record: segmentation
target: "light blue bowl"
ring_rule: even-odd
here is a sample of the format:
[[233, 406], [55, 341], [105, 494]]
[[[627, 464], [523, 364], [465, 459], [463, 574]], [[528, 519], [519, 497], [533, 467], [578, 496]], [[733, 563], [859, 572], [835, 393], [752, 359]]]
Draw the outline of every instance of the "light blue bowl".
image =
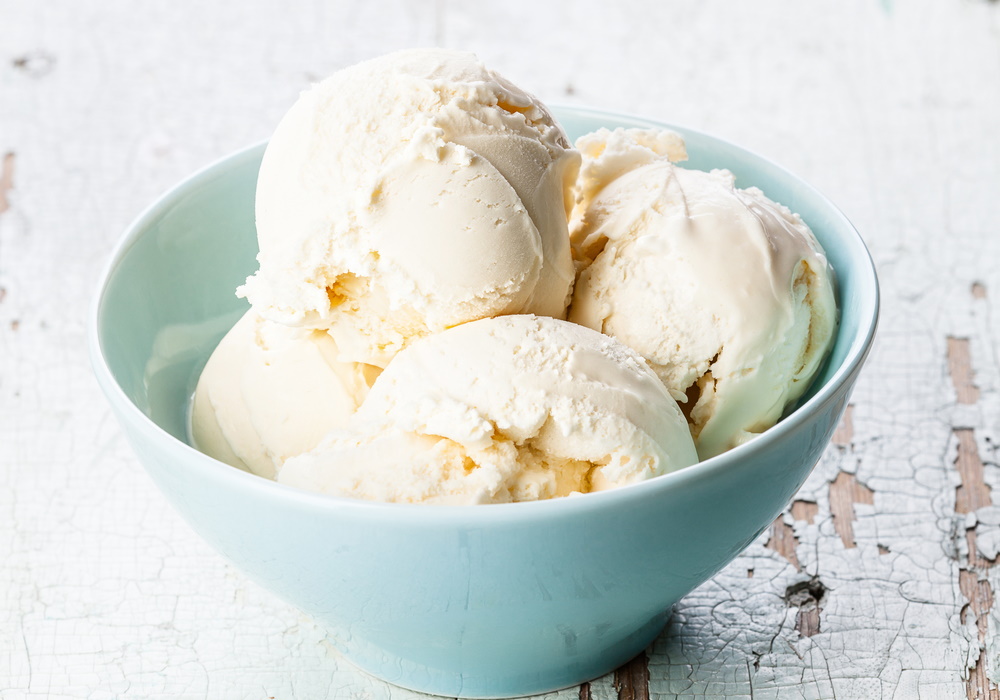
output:
[[[661, 632], [673, 603], [721, 569], [766, 528], [789, 501], [818, 460], [842, 414], [874, 335], [878, 310], [878, 287], [872, 262], [856, 230], [826, 198], [788, 172], [747, 151], [704, 134], [678, 128], [687, 137], [691, 167], [732, 169], [740, 186], [755, 185], [803, 216], [824, 246], [839, 278], [840, 326], [832, 354], [812, 392], [779, 425], [744, 446], [681, 471], [618, 490], [554, 501], [490, 506], [414, 506], [346, 500], [295, 490], [222, 464], [186, 444], [186, 411], [198, 374], [218, 340], [247, 307], [233, 291], [255, 267], [254, 187], [263, 144], [227, 157], [184, 181], [153, 204], [126, 232], [105, 273], [92, 320], [91, 347], [96, 374], [128, 438], [150, 475], [194, 529], [254, 580], [325, 624], [336, 647], [358, 666], [392, 683], [425, 692], [460, 697], [502, 697], [537, 693], [581, 683], [610, 671], [643, 650]], [[572, 138], [602, 126], [652, 126], [655, 121], [566, 107], [556, 112]]]

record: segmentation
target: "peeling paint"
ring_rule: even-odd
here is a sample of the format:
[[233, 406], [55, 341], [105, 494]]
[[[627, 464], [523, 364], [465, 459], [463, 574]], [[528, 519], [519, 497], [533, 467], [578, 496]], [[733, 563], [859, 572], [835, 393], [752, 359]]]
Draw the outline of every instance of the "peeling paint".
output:
[[979, 390], [973, 381], [973, 374], [971, 364], [968, 338], [958, 338], [950, 336], [947, 339], [947, 359], [952, 382], [955, 389], [957, 402], [961, 404], [975, 404], [979, 399]]
[[968, 625], [970, 614], [976, 631], [974, 646], [969, 657], [974, 663], [969, 668], [966, 689], [968, 699], [1000, 700], [1000, 692], [987, 676], [987, 661], [989, 621], [994, 601], [994, 591], [985, 573], [997, 563], [980, 555], [977, 530], [979, 523], [976, 513], [982, 509], [987, 522], [993, 514], [991, 488], [985, 481], [985, 468], [976, 443], [974, 429], [958, 428], [953, 431], [958, 444], [954, 465], [961, 481], [955, 492], [955, 514], [967, 514], [965, 531], [967, 555], [958, 572], [958, 588], [967, 602], [960, 611], [959, 618], [963, 625]]
[[822, 612], [821, 606], [827, 590], [825, 586], [816, 576], [793, 584], [786, 589], [785, 600], [788, 606], [798, 608], [796, 619], [795, 628], [802, 637], [811, 637], [820, 632], [820, 616]]
[[874, 492], [866, 486], [858, 481], [854, 475], [841, 471], [829, 487], [829, 495], [830, 509], [836, 531], [840, 537], [844, 547], [849, 549], [856, 547], [853, 524], [856, 519], [856, 515], [854, 505], [858, 503], [874, 505]]
[[974, 430], [966, 428], [956, 428], [953, 432], [958, 442], [957, 456], [954, 463], [962, 483], [956, 488], [955, 512], [959, 514], [973, 513], [979, 508], [992, 505], [991, 488], [985, 483], [984, 466], [979, 454], [975, 439]]
[[793, 528], [784, 522], [783, 516], [780, 516], [773, 522], [771, 530], [771, 535], [766, 545], [766, 547], [782, 555], [797, 571], [801, 571], [801, 565], [796, 552], [798, 541], [795, 536]]
[[792, 503], [790, 510], [792, 517], [797, 521], [804, 521], [812, 525], [819, 509], [818, 504], [812, 501], [801, 500], [797, 500]]
[[968, 700], [1000, 700], [1000, 692], [995, 684], [992, 684], [988, 678], [985, 666], [985, 655], [981, 654], [977, 659], [975, 666], [970, 671], [970, 676], [967, 685], [967, 696]]
[[[1000, 700], [1000, 691], [990, 675], [996, 660], [989, 658], [992, 651], [990, 621], [994, 603], [994, 591], [987, 573], [996, 563], [996, 520], [997, 510], [992, 501], [992, 490], [986, 479], [986, 469], [978, 447], [975, 428], [955, 427], [952, 432], [956, 443], [954, 466], [960, 482], [955, 489], [954, 511], [957, 516], [964, 515], [965, 553], [959, 556], [958, 589], [966, 601], [959, 613], [959, 621], [967, 631], [970, 646], [967, 655], [966, 698], [984, 698], [990, 700]], [[968, 338], [947, 336], [947, 364], [958, 405], [978, 404], [981, 397], [979, 388], [974, 381], [975, 375]], [[985, 299], [986, 286], [977, 281], [972, 284], [970, 292], [974, 299]], [[979, 542], [979, 527], [984, 526], [984, 543]]]
[[614, 678], [614, 687], [618, 694], [618, 700], [649, 700], [649, 677], [648, 658], [646, 653], [642, 653], [615, 671]]
[[990, 582], [982, 576], [985, 570], [993, 566], [993, 562], [982, 560], [977, 557], [975, 542], [975, 528], [968, 530], [970, 544], [968, 565], [959, 571], [959, 589], [968, 602], [963, 607], [960, 613], [960, 620], [963, 625], [967, 625], [972, 614], [979, 649], [974, 653], [975, 663], [969, 670], [966, 689], [968, 698], [995, 700], [1000, 700], [1000, 689], [987, 677], [987, 654], [990, 650], [987, 640], [989, 632], [989, 620], [994, 601], [994, 595]]
[[987, 294], [986, 287], [982, 282], [976, 280], [971, 286], [971, 293], [974, 298], [978, 299], [982, 299], [986, 298]]

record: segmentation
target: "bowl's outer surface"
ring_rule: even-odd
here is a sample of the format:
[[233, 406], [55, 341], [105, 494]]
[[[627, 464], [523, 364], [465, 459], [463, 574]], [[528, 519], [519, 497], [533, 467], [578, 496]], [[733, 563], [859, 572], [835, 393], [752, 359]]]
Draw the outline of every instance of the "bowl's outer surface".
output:
[[[817, 462], [840, 418], [874, 334], [879, 299], [875, 273], [864, 244], [845, 218], [819, 193], [761, 158], [708, 136], [684, 130], [691, 156], [689, 168], [729, 167], [742, 187], [752, 184], [804, 216], [823, 244], [838, 273], [841, 319], [838, 339], [816, 388], [778, 427], [732, 451], [682, 471], [615, 491], [540, 503], [460, 507], [409, 506], [349, 501], [291, 489], [216, 462], [186, 445], [187, 407], [198, 373], [217, 341], [247, 307], [232, 291], [255, 268], [254, 185], [263, 146], [256, 146], [216, 163], [168, 193], [133, 224], [112, 260], [95, 309], [92, 349], [96, 373], [128, 438], [149, 473], [195, 530], [252, 578], [326, 624], [337, 647], [353, 662], [385, 680], [421, 691], [453, 696], [494, 697], [531, 694], [573, 685], [608, 672], [645, 648], [660, 631], [674, 602], [722, 568], [774, 520]], [[602, 126], [650, 126], [656, 122], [566, 107], [556, 112], [572, 137]]]

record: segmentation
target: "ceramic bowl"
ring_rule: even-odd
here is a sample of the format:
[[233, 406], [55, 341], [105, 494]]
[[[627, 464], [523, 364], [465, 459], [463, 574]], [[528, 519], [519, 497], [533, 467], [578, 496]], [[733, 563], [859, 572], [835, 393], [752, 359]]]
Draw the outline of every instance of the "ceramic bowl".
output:
[[[661, 631], [676, 601], [720, 570], [763, 531], [785, 507], [819, 459], [841, 417], [873, 338], [878, 312], [877, 279], [870, 256], [854, 227], [825, 197], [787, 171], [743, 149], [695, 131], [679, 129], [687, 139], [691, 168], [730, 168], [741, 187], [754, 185], [803, 216], [824, 246], [837, 273], [840, 323], [832, 353], [808, 396], [775, 427], [745, 445], [681, 471], [617, 490], [544, 502], [480, 506], [421, 506], [352, 501], [296, 490], [227, 466], [191, 448], [187, 441], [188, 408], [198, 374], [217, 342], [247, 307], [233, 291], [255, 268], [254, 190], [263, 144], [231, 155], [185, 180], [148, 208], [125, 233], [104, 274], [92, 319], [91, 348], [97, 377], [142, 465], [193, 529], [252, 579], [323, 623], [336, 647], [357, 666], [394, 684], [443, 696], [500, 697], [533, 694], [581, 683], [610, 671], [645, 649]], [[555, 113], [572, 138], [602, 126], [663, 126], [646, 120], [579, 108], [563, 108]]]

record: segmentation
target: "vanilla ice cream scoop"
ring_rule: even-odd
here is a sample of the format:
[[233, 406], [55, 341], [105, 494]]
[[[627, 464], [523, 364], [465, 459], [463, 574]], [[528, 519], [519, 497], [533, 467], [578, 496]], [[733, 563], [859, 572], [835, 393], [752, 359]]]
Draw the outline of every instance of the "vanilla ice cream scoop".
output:
[[284, 324], [327, 330], [336, 341], [341, 359], [383, 366], [411, 340], [468, 321], [501, 314], [530, 313], [564, 318], [574, 275], [567, 233], [567, 219], [580, 158], [546, 108], [536, 99], [482, 65], [472, 54], [436, 49], [397, 52], [349, 67], [304, 92], [279, 124], [265, 152], [258, 179], [256, 201], [260, 270], [239, 290], [262, 316]]
[[192, 439], [197, 448], [221, 461], [268, 478], [273, 478], [277, 466], [289, 457], [312, 449], [328, 431], [344, 426], [366, 395], [379, 370], [372, 366], [338, 361], [335, 343], [326, 333], [288, 327], [266, 321], [252, 311], [245, 314], [222, 340], [200, 376], [192, 406]]
[[312, 452], [287, 460], [278, 471], [278, 482], [336, 495], [391, 502], [470, 504], [536, 500], [601, 490], [637, 482], [693, 464], [698, 458], [683, 414], [656, 376], [635, 352], [613, 339], [577, 325], [551, 318], [519, 315], [475, 321], [420, 340], [399, 353], [374, 383], [366, 400], [345, 429], [332, 432]]
[[584, 161], [571, 234], [580, 272], [568, 318], [619, 339], [642, 355], [685, 410], [702, 460], [727, 450], [775, 424], [787, 406], [804, 393], [832, 342], [837, 317], [831, 268], [817, 240], [802, 219], [754, 188], [738, 189], [730, 172], [686, 170], [670, 162], [685, 157], [670, 131], [655, 139], [650, 132], [601, 130], [577, 140]]

